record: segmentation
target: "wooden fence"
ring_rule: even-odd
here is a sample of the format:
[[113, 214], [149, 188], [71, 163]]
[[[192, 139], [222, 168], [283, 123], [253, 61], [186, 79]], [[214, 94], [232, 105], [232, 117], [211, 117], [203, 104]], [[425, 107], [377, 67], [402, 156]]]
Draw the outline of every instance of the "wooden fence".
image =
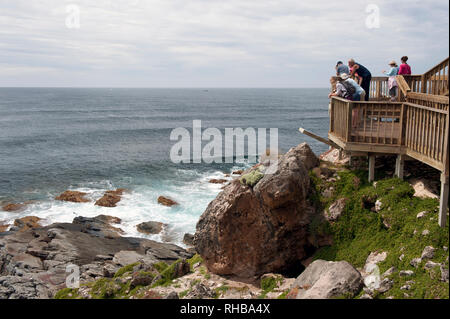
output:
[[448, 174], [446, 167], [448, 148], [449, 120], [448, 97], [436, 96], [428, 96], [423, 94], [411, 93], [406, 102], [385, 102], [381, 101], [355, 102], [336, 97], [332, 97], [330, 112], [330, 135], [333, 142], [339, 143], [336, 138], [346, 144], [351, 144], [353, 152], [358, 150], [360, 144], [360, 151], [367, 150], [369, 144], [372, 152], [386, 152], [386, 147], [391, 147], [391, 152], [399, 154], [403, 152], [408, 155]]

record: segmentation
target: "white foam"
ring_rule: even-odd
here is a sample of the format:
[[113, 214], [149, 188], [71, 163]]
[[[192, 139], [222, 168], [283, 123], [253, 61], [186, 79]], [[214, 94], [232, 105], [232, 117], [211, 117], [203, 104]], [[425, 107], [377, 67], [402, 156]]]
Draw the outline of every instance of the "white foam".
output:
[[[180, 170], [175, 173], [193, 178], [190, 182], [175, 182], [168, 180], [160, 183], [154, 183], [150, 180], [144, 185], [137, 186], [130, 192], [124, 193], [120, 202], [113, 208], [95, 206], [95, 201], [102, 196], [105, 191], [117, 188], [112, 182], [107, 180], [94, 183], [86, 183], [81, 187], [69, 189], [87, 193], [86, 197], [91, 201], [87, 203], [75, 203], [52, 200], [58, 194], [48, 194], [49, 200], [28, 205], [25, 210], [17, 213], [12, 213], [0, 211], [0, 220], [13, 224], [15, 219], [27, 216], [36, 216], [42, 219], [41, 224], [45, 226], [54, 223], [71, 223], [76, 216], [93, 217], [102, 214], [117, 217], [122, 220], [121, 225], [114, 225], [125, 231], [124, 236], [147, 238], [159, 241], [168, 238], [163, 235], [146, 235], [137, 231], [136, 226], [142, 222], [155, 221], [169, 224], [165, 232], [171, 242], [183, 246], [182, 240], [185, 233], [194, 233], [199, 216], [203, 213], [210, 201], [214, 199], [221, 190], [222, 184], [208, 183], [212, 179], [223, 179], [230, 180], [234, 177], [225, 177], [223, 172], [219, 171], [208, 172], [201, 174], [194, 170]], [[162, 195], [171, 198], [178, 202], [179, 206], [166, 207], [157, 203], [157, 198]], [[236, 166], [232, 170], [243, 169]]]

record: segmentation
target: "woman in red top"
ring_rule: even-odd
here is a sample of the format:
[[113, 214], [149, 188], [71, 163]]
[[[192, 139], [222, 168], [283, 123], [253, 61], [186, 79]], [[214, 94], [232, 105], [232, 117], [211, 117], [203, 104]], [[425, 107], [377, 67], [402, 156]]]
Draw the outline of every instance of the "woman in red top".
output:
[[407, 56], [403, 56], [401, 59], [402, 63], [399, 68], [398, 75], [411, 75], [411, 68], [407, 63], [408, 58]]

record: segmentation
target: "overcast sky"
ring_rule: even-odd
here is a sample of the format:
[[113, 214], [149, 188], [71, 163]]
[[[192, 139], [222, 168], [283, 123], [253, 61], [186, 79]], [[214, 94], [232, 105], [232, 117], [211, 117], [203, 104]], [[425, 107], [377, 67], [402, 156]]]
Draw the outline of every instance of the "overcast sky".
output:
[[[300, 0], [73, 0], [0, 0], [0, 86], [146, 87], [327, 87], [329, 78], [333, 74], [335, 62], [353, 57], [371, 70], [373, 75], [380, 75], [392, 58], [398, 61], [402, 55], [409, 55], [413, 73], [422, 73], [449, 55], [449, 0], [352, 0], [348, 1]], [[370, 3], [379, 7], [379, 28], [367, 28], [366, 21], [374, 21], [375, 11], [365, 12]], [[77, 5], [80, 10], [80, 28], [67, 28], [74, 25], [74, 11], [67, 5]]]

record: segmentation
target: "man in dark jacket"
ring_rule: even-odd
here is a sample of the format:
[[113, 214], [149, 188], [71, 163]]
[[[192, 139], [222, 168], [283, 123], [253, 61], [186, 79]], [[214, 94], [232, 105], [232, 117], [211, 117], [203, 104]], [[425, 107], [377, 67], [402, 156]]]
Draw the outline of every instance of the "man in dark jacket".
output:
[[355, 73], [359, 74], [357, 75], [362, 78], [361, 87], [365, 90], [366, 94], [365, 97], [365, 101], [369, 101], [370, 89], [371, 76], [371, 72], [365, 67], [359, 63], [356, 63], [354, 59], [350, 59], [348, 62], [348, 66], [350, 67], [351, 71], [350, 76], [352, 77]]

